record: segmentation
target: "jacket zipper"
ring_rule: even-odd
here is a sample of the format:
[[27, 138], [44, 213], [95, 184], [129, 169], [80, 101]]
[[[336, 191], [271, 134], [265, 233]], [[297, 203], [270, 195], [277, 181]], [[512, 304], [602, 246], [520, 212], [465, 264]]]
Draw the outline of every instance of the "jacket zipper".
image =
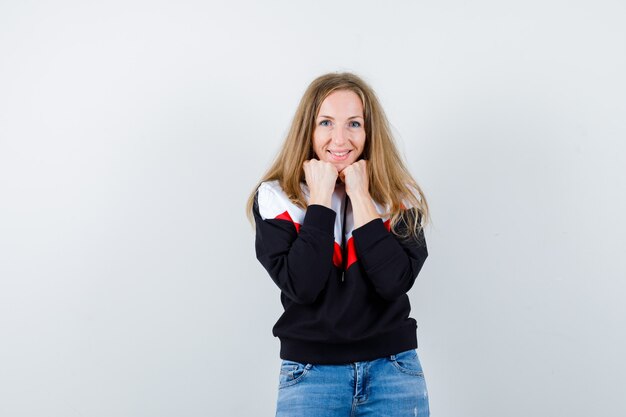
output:
[[342, 255], [342, 262], [341, 281], [344, 282], [344, 277], [346, 269], [347, 261], [346, 257], [347, 257], [345, 234], [345, 228], [348, 196], [346, 192], [344, 199], [343, 205], [342, 236], [342, 243], [341, 247]]

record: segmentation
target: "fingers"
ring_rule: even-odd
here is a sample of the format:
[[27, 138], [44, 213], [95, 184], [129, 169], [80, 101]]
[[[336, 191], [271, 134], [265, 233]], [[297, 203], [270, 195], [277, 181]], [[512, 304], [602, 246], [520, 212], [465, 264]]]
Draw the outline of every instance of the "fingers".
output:
[[335, 166], [328, 162], [321, 161], [314, 159], [303, 162], [303, 167], [305, 176], [305, 180], [310, 192], [309, 204], [319, 204], [330, 207], [332, 196], [336, 183], [338, 172]]
[[328, 162], [311, 159], [303, 163], [303, 169], [307, 183], [320, 183], [324, 184], [332, 182], [334, 184], [339, 173], [334, 165]]
[[304, 162], [303, 164], [303, 168], [311, 170], [315, 170], [317, 172], [324, 172], [338, 174], [336, 167], [332, 163], [315, 159], [311, 159]]
[[340, 174], [346, 186], [346, 191], [351, 198], [358, 195], [368, 195], [369, 193], [368, 177], [367, 172], [367, 165], [365, 160], [359, 160], [348, 166], [343, 169]]
[[361, 160], [357, 161], [350, 165], [346, 167], [340, 172], [340, 176], [345, 177], [346, 174], [350, 175], [357, 171], [360, 172], [366, 172], [367, 166], [366, 160]]

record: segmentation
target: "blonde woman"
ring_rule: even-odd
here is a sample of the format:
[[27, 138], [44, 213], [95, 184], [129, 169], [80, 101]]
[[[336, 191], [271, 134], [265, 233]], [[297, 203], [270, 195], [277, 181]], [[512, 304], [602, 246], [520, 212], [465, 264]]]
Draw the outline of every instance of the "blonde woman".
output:
[[284, 143], [273, 164], [254, 189], [248, 201], [247, 213], [256, 226], [256, 256], [280, 290], [284, 312], [273, 328], [273, 334], [280, 339], [280, 369], [276, 416], [429, 416], [428, 396], [422, 368], [417, 354], [416, 321], [410, 317], [410, 304], [407, 296], [428, 254], [423, 229], [429, 217], [428, 205], [421, 189], [406, 168], [395, 146], [386, 117], [372, 89], [359, 77], [350, 73], [330, 73], [317, 78], [310, 84], [301, 100]]

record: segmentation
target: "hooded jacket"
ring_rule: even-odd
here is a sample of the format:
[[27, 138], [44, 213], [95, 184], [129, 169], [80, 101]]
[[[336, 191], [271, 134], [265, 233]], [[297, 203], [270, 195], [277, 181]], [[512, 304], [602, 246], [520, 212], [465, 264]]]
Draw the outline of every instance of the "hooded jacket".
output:
[[[281, 292], [280, 297], [284, 312], [273, 327], [273, 335], [279, 338], [281, 343], [280, 358], [288, 360], [316, 364], [338, 364], [375, 359], [417, 347], [416, 321], [409, 317], [410, 305], [407, 293], [411, 288], [428, 254], [423, 232], [421, 226], [418, 237], [401, 238], [390, 232], [390, 218], [377, 218], [355, 229], [351, 205], [343, 184], [337, 184], [332, 196], [331, 208], [314, 204], [302, 209], [291, 202], [277, 181], [262, 182], [257, 190], [253, 207], [256, 229], [255, 248], [257, 257]], [[402, 219], [396, 227], [401, 231], [406, 230], [407, 225]], [[308, 203], [309, 195], [307, 186], [303, 182], [302, 189]], [[374, 202], [379, 215], [384, 215], [384, 208]], [[407, 215], [414, 215], [416, 211], [409, 209]]]

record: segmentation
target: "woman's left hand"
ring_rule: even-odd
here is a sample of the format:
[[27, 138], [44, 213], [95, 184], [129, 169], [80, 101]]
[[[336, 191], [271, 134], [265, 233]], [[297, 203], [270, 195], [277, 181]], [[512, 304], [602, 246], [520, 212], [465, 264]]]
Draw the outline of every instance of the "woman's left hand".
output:
[[345, 168], [340, 172], [339, 176], [346, 185], [346, 191], [352, 204], [354, 220], [354, 227], [357, 228], [362, 226], [374, 219], [380, 218], [369, 192], [369, 186], [366, 160], [360, 160]]
[[346, 192], [350, 198], [363, 197], [369, 197], [369, 188], [367, 168], [367, 161], [362, 159], [357, 161], [343, 169], [339, 174], [339, 176], [346, 186]]

